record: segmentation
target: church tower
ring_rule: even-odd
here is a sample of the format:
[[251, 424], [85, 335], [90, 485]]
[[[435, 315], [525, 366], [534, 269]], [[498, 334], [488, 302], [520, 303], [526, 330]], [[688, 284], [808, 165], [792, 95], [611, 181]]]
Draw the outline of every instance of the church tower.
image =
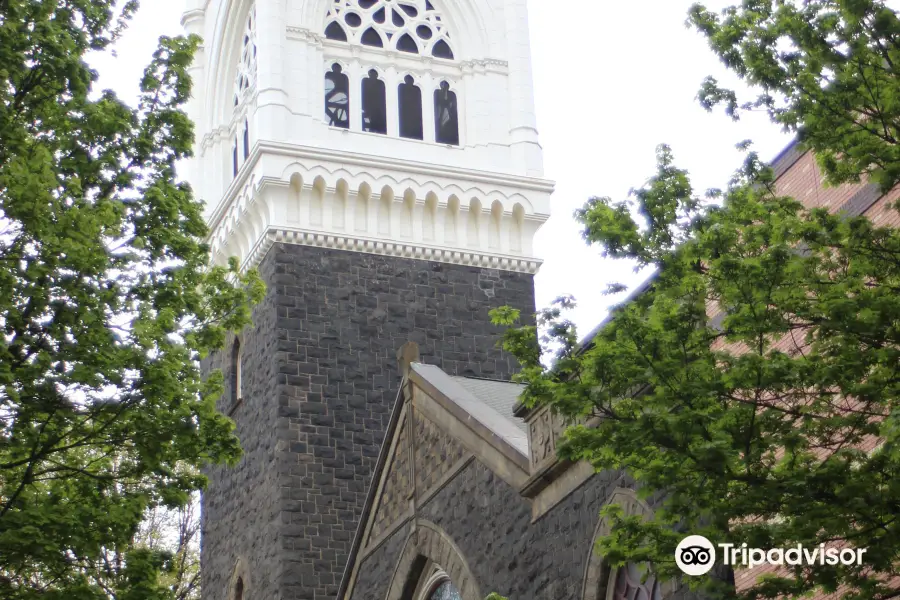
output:
[[207, 368], [222, 367], [228, 385], [219, 407], [234, 418], [245, 454], [237, 467], [212, 469], [203, 502], [203, 597], [210, 600], [322, 600], [336, 597], [401, 378], [395, 353], [408, 340], [418, 343], [422, 360], [454, 375], [509, 380], [516, 362], [495, 346], [501, 332], [490, 324], [489, 310], [509, 304], [530, 315], [534, 310], [533, 276], [540, 264], [533, 251], [533, 236], [548, 217], [553, 184], [544, 178], [535, 122], [526, 0], [189, 0], [182, 25], [205, 40], [192, 69], [194, 94], [188, 109], [196, 125], [195, 155], [187, 174], [196, 194], [205, 201], [213, 255], [218, 264], [236, 256], [244, 268], [258, 268], [268, 287], [266, 299], [255, 309], [253, 326], [230, 341], [228, 349], [207, 361]]

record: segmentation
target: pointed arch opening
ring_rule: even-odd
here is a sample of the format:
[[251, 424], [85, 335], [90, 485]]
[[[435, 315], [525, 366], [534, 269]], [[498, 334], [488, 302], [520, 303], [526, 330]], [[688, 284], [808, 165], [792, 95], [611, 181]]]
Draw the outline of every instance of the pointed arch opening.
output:
[[423, 117], [421, 89], [415, 84], [415, 80], [410, 74], [404, 78], [404, 83], [400, 84], [398, 90], [400, 127], [399, 131], [401, 137], [420, 140], [424, 139], [423, 132]]
[[434, 45], [432, 49], [432, 57], [450, 60], [454, 60], [454, 54], [449, 44], [444, 40], [439, 40]]
[[348, 41], [347, 35], [342, 26], [337, 21], [333, 21], [325, 28], [325, 35], [327, 39], [344, 42]]
[[361, 44], [372, 47], [383, 48], [384, 44], [383, 40], [376, 30], [370, 27], [364, 31], [361, 37]]
[[414, 536], [408, 537], [396, 567], [385, 600], [478, 600], [484, 597], [466, 560], [457, 546], [448, 535], [434, 524], [422, 519]]
[[[582, 590], [582, 600], [661, 600], [672, 593], [676, 585], [674, 581], [660, 581], [646, 564], [627, 563], [619, 568], [612, 568], [596, 550], [596, 544], [589, 544], [590, 555], [585, 566]], [[653, 510], [631, 489], [617, 488], [607, 501], [607, 504], [616, 504], [621, 506], [623, 517], [636, 516], [646, 519], [652, 518]], [[610, 533], [610, 522], [604, 517], [599, 520], [594, 532], [593, 540]]]
[[410, 34], [403, 34], [397, 41], [396, 47], [398, 51], [415, 54], [419, 54], [419, 49], [417, 44]]

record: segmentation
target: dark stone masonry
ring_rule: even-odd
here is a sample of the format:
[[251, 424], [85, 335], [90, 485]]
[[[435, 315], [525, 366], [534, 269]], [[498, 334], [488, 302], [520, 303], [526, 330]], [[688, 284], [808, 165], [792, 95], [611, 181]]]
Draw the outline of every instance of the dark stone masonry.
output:
[[242, 402], [233, 407], [231, 347], [204, 362], [207, 369], [223, 368], [227, 384], [219, 408], [232, 413], [246, 455], [236, 468], [213, 468], [203, 502], [203, 581], [205, 597], [230, 600], [230, 584], [237, 570], [252, 588], [254, 598], [293, 600], [335, 598], [400, 382], [396, 352], [407, 341], [417, 342], [424, 363], [437, 365], [449, 374], [508, 380], [516, 368], [515, 360], [495, 347], [501, 331], [490, 324], [489, 310], [509, 304], [528, 316], [534, 312], [533, 275], [277, 243], [258, 267], [269, 288], [265, 300], [254, 310], [254, 326], [242, 334]]

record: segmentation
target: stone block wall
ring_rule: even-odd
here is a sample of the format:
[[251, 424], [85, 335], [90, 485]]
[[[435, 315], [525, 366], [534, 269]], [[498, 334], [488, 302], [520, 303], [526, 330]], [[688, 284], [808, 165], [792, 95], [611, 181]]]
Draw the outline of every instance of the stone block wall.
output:
[[[495, 347], [502, 330], [490, 325], [489, 310], [509, 304], [528, 316], [534, 313], [533, 275], [294, 245], [275, 244], [259, 267], [268, 286], [266, 301], [257, 309], [253, 332], [244, 333], [243, 354], [244, 402], [233, 415], [247, 456], [236, 469], [215, 469], [204, 500], [204, 598], [224, 599], [236, 555], [245, 553], [252, 570], [245, 597], [281, 599], [333, 599], [337, 592], [401, 378], [395, 352], [408, 340], [418, 343], [422, 362], [439, 366], [449, 374], [508, 380], [517, 368], [515, 359]], [[210, 367], [225, 364], [218, 355], [209, 361]]]
[[[244, 562], [245, 589], [253, 589], [257, 598], [277, 598], [276, 569], [279, 553], [275, 542], [280, 534], [277, 520], [279, 507], [277, 494], [280, 487], [276, 467], [276, 440], [274, 434], [277, 425], [276, 388], [277, 363], [274, 359], [277, 346], [276, 323], [276, 291], [270, 286], [264, 300], [253, 310], [253, 326], [242, 332], [242, 403], [235, 408], [233, 404], [234, 373], [231, 367], [231, 351], [234, 338], [229, 337], [224, 351], [214, 354], [202, 364], [205, 369], [222, 369], [225, 381], [225, 390], [218, 402], [218, 410], [227, 414], [234, 408], [233, 417], [244, 455], [236, 467], [216, 467], [206, 472], [211, 482], [202, 497], [201, 563], [203, 597], [218, 600], [231, 600], [231, 581], [238, 559]], [[267, 282], [274, 275], [275, 263], [270, 256], [259, 265], [261, 275]]]

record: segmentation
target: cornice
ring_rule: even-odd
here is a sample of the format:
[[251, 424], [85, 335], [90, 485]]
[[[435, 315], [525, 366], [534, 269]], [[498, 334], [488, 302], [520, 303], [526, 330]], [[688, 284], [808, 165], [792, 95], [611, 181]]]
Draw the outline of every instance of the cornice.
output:
[[257, 241], [243, 262], [242, 269], [246, 270], [257, 266], [275, 243], [283, 243], [388, 256], [516, 272], [532, 274], [537, 273], [544, 261], [534, 258], [488, 253], [476, 250], [452, 249], [417, 243], [381, 240], [364, 236], [348, 235], [309, 231], [285, 227], [270, 227]]

